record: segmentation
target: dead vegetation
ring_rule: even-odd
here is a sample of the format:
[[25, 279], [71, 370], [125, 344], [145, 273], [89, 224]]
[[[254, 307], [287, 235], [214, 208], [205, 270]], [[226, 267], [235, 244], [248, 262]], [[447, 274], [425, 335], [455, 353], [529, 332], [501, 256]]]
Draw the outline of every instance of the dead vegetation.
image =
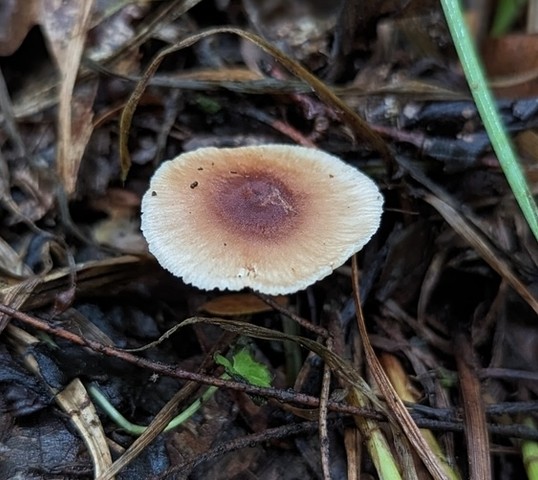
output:
[[[1, 426], [0, 477], [32, 479], [130, 479], [461, 478], [536, 478], [538, 354], [537, 245], [511, 193], [470, 96], [438, 3], [425, 1], [256, 2], [251, 0], [89, 1], [21, 0], [0, 5], [0, 398]], [[199, 290], [166, 273], [150, 256], [140, 229], [140, 202], [159, 163], [202, 146], [231, 147], [269, 143], [294, 144], [319, 148], [343, 159], [372, 177], [384, 192], [385, 209], [380, 230], [354, 259], [304, 291], [280, 297]], [[469, 20], [492, 78], [502, 118], [515, 143], [532, 189], [536, 191], [538, 100], [531, 9], [517, 17], [509, 34], [490, 39], [494, 2], [481, 2], [483, 10], [469, 9]]]

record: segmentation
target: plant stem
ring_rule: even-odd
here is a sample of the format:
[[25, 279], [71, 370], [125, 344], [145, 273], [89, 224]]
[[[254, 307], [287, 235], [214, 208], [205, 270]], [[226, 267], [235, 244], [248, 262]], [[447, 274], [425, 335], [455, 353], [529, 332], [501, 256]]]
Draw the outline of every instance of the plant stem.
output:
[[[109, 401], [99, 388], [94, 385], [88, 385], [87, 391], [98, 406], [105, 412], [107, 416], [126, 432], [134, 436], [139, 436], [146, 430], [146, 426], [134, 424], [125, 418]], [[211, 386], [203, 393], [201, 397], [196, 400], [178, 415], [174, 419], [173, 418], [163, 431], [167, 432], [177, 427], [187, 420], [198, 411], [201, 406], [211, 398], [219, 387]], [[227, 379], [231, 378], [225, 373], [221, 378]]]
[[513, 146], [501, 122], [494, 98], [488, 87], [480, 60], [465, 21], [459, 0], [441, 0], [442, 6], [452, 38], [460, 60], [472, 95], [502, 169], [528, 224], [536, 239], [538, 240], [538, 211], [531, 191], [528, 185], [522, 168], [515, 153]]

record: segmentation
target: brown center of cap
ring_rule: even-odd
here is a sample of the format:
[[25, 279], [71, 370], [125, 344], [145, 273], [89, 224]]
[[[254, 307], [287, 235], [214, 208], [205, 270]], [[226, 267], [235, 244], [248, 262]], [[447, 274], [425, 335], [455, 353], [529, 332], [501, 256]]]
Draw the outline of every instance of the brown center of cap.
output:
[[266, 173], [246, 174], [239, 174], [231, 172], [228, 178], [221, 179], [214, 193], [214, 207], [219, 217], [228, 229], [248, 237], [254, 237], [260, 239], [275, 240], [286, 232], [297, 219], [298, 210], [297, 205], [298, 199], [282, 181]]

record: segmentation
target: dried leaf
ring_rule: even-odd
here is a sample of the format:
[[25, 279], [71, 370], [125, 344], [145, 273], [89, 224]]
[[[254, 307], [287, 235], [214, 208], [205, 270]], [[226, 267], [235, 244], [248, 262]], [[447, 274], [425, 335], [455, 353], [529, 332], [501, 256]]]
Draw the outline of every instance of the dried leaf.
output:
[[94, 467], [94, 474], [96, 478], [112, 464], [112, 459], [103, 428], [98, 416], [95, 408], [84, 386], [80, 380], [76, 378], [63, 390], [56, 395], [56, 400], [58, 404], [70, 417], [78, 432], [82, 437], [87, 447], [92, 459]]
[[33, 274], [32, 270], [24, 263], [20, 255], [15, 251], [11, 247], [6, 241], [0, 238], [0, 271], [14, 277], [26, 277]]
[[[77, 264], [75, 268], [77, 283], [77, 295], [90, 290], [94, 295], [101, 288], [108, 290], [123, 282], [130, 281], [138, 275], [149, 273], [148, 261], [138, 257], [124, 256], [97, 261], [93, 261]], [[19, 307], [23, 310], [44, 306], [53, 302], [56, 295], [70, 287], [73, 273], [70, 268], [59, 268], [45, 275], [37, 286], [32, 285], [31, 293]], [[13, 291], [19, 292], [19, 284], [0, 287], [0, 301], [5, 304], [13, 295]]]
[[93, 4], [93, 0], [89, 0], [85, 2], [64, 2], [60, 0], [43, 0], [43, 31], [54, 59], [60, 72], [61, 78], [59, 97], [58, 120], [57, 169], [61, 181], [68, 196], [74, 192], [81, 159], [92, 130], [92, 121], [93, 116], [92, 107], [97, 87], [96, 81], [73, 93], [88, 29], [90, 28], [90, 14]]
[[25, 38], [30, 29], [38, 22], [41, 0], [5, 0], [0, 3], [0, 56], [9, 56], [17, 50]]
[[[243, 294], [229, 294], [213, 298], [202, 305], [199, 310], [218, 316], [230, 316], [249, 315], [271, 311], [273, 308], [263, 301], [258, 296], [249, 293]], [[273, 298], [282, 306], [286, 306], [288, 298], [285, 296], [277, 296]]]
[[522, 35], [512, 34], [498, 38], [489, 38], [483, 48], [483, 60], [486, 68], [491, 78], [491, 83], [497, 95], [512, 98], [536, 97], [538, 93], [538, 57], [536, 53], [538, 46], [538, 35]]

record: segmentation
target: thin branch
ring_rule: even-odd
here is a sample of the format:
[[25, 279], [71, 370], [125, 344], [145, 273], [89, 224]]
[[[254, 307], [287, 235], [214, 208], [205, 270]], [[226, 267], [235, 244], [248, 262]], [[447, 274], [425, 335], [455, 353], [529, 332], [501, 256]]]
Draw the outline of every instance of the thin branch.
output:
[[[330, 445], [328, 433], [327, 415], [331, 376], [331, 369], [329, 365], [325, 363], [324, 367], [322, 381], [322, 386], [320, 394], [319, 419], [319, 429], [320, 455], [322, 467], [323, 479], [326, 480], [331, 480], [330, 465]], [[330, 337], [327, 340], [327, 348], [332, 349], [332, 341]]]

